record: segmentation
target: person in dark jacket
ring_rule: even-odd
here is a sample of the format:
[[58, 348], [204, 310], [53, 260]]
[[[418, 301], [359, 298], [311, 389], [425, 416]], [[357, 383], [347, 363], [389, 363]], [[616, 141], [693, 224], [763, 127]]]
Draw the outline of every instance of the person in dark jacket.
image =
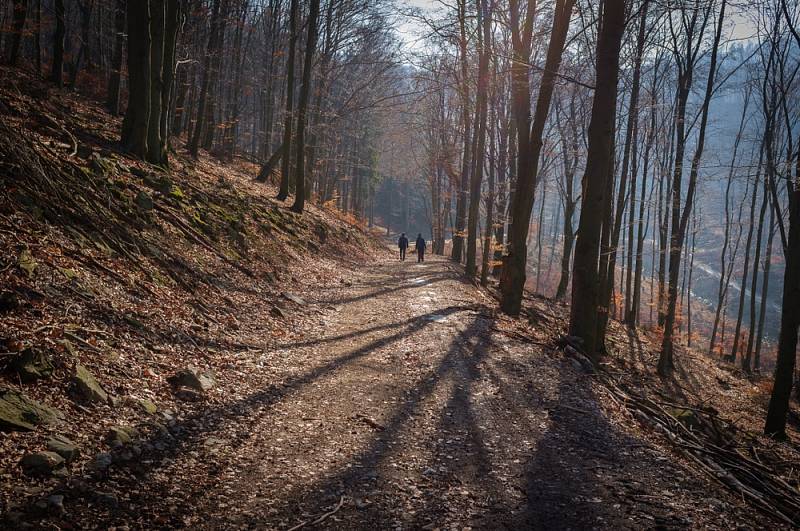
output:
[[406, 233], [402, 233], [398, 241], [398, 245], [400, 253], [400, 260], [404, 262], [406, 255], [406, 251], [409, 245], [409, 241], [405, 234]]
[[419, 233], [415, 243], [416, 247], [416, 251], [418, 255], [418, 262], [424, 262], [424, 255], [426, 247], [426, 240], [422, 237], [421, 233]]

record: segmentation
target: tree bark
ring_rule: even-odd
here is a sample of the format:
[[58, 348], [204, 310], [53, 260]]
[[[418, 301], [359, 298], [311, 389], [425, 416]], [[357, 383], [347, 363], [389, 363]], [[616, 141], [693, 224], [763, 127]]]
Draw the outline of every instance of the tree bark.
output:
[[542, 136], [549, 112], [557, 73], [560, 66], [574, 0], [557, 0], [555, 8], [552, 28], [533, 121], [530, 127], [530, 97], [527, 64], [529, 60], [533, 12], [530, 6], [522, 36], [519, 35], [518, 15], [515, 0], [510, 2], [512, 17], [512, 35], [515, 61], [512, 67], [512, 90], [518, 133], [518, 162], [517, 177], [511, 213], [512, 224], [509, 230], [509, 249], [504, 261], [501, 279], [501, 309], [505, 314], [516, 315], [520, 312], [526, 276], [527, 252], [527, 238], [537, 179], [539, 159], [542, 146]]
[[592, 112], [588, 133], [588, 148], [585, 172], [583, 178], [583, 197], [573, 264], [572, 294], [569, 333], [582, 339], [585, 352], [596, 362], [601, 345], [596, 345], [599, 294], [598, 289], [598, 265], [600, 236], [604, 211], [610, 202], [607, 192], [607, 184], [613, 163], [613, 153], [620, 49], [625, 20], [625, 0], [606, 0], [603, 6], [601, 26], [596, 49], [596, 85], [593, 98]]
[[122, 128], [122, 142], [124, 149], [141, 158], [147, 158], [148, 148], [147, 144], [151, 97], [150, 84], [151, 64], [150, 52], [151, 40], [149, 28], [149, 21], [150, 13], [148, 1], [130, 1], [127, 5], [128, 45], [127, 54], [129, 83], [129, 101]]
[[482, 0], [476, 0], [478, 16], [478, 31], [482, 31], [482, 35], [479, 39], [479, 55], [478, 82], [476, 96], [477, 135], [475, 147], [475, 153], [474, 170], [471, 176], [470, 186], [467, 232], [467, 247], [465, 273], [469, 278], [477, 274], [476, 259], [481, 189], [485, 161], [488, 101], [488, 85], [489, 59], [491, 52], [491, 11]]
[[12, 24], [11, 43], [9, 47], [8, 62], [11, 66], [16, 66], [18, 62], [20, 45], [23, 32], [26, 20], [28, 5], [28, 0], [13, 0], [12, 15]]
[[[789, 203], [789, 224], [787, 242], [785, 250], [785, 265], [781, 321], [773, 389], [771, 395], [764, 431], [765, 435], [781, 438], [786, 438], [786, 423], [792, 386], [792, 379], [796, 361], [798, 340], [798, 327], [800, 323], [800, 189], [790, 190]], [[800, 157], [798, 159], [798, 179], [800, 179]]]
[[65, 9], [63, 0], [54, 0], [54, 6], [56, 25], [53, 41], [53, 59], [50, 80], [60, 87], [63, 83], [63, 61], [66, 29], [65, 24]]
[[119, 115], [120, 98], [121, 76], [125, 37], [125, 22], [126, 0], [116, 0], [115, 9], [114, 25], [115, 31], [114, 46], [112, 54], [111, 72], [109, 78], [106, 104], [109, 111], [112, 115]]
[[291, 166], [292, 142], [292, 133], [294, 117], [294, 87], [295, 51], [298, 34], [298, 0], [291, 0], [290, 9], [290, 32], [287, 63], [286, 102], [286, 107], [284, 121], [284, 137], [283, 144], [284, 154], [282, 160], [280, 186], [277, 199], [283, 201], [288, 197], [289, 189]]
[[307, 42], [303, 70], [303, 76], [298, 109], [298, 124], [296, 142], [296, 186], [295, 201], [291, 208], [292, 212], [303, 213], [306, 195], [305, 191], [306, 181], [304, 158], [305, 150], [305, 136], [306, 118], [313, 66], [313, 57], [316, 49], [317, 37], [317, 29], [320, 7], [320, 0], [310, 0], [310, 9], [307, 24]]
[[151, 39], [150, 48], [150, 77], [149, 81], [150, 99], [150, 111], [148, 124], [147, 159], [150, 163], [159, 164], [163, 163], [161, 129], [162, 112], [167, 112], [162, 107], [162, 94], [165, 88], [163, 75], [164, 63], [166, 0], [149, 0], [150, 6], [150, 35]]

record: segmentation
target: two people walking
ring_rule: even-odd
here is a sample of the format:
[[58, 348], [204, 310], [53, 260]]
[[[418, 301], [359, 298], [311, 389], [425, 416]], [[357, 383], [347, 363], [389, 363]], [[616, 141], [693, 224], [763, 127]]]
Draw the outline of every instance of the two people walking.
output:
[[[418, 256], [418, 262], [424, 262], [424, 255], [426, 248], [426, 242], [420, 232], [415, 242], [415, 250]], [[409, 246], [409, 241], [403, 232], [398, 241], [398, 245], [400, 252], [400, 260], [405, 262], [406, 251]]]

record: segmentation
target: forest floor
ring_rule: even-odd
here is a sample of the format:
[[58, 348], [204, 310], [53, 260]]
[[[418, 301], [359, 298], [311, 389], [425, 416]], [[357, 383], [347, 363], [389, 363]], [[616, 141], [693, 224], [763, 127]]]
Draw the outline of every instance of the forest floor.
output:
[[125, 501], [113, 510], [91, 505], [73, 511], [73, 523], [144, 527], [159, 525], [199, 528], [292, 528], [299, 525], [347, 529], [489, 529], [688, 528], [753, 529], [779, 525], [689, 466], [662, 442], [645, 437], [635, 423], [619, 422], [620, 411], [592, 378], [550, 345], [557, 330], [538, 330], [526, 322], [498, 315], [488, 293], [464, 281], [458, 266], [434, 256], [422, 263], [400, 262], [389, 251], [338, 271], [339, 281], [321, 285], [309, 283], [299, 289], [298, 327], [291, 332], [297, 340], [275, 343], [267, 353], [242, 353], [236, 363], [253, 366], [236, 385], [239, 395], [184, 420], [166, 459], [113, 471], [106, 481], [125, 493]]

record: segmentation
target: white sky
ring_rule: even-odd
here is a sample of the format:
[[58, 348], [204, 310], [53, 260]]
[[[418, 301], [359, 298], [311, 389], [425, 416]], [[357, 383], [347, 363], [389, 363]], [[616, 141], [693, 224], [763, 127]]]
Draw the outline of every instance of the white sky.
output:
[[[730, 35], [737, 39], [746, 40], [754, 36], [755, 30], [753, 23], [747, 11], [751, 4], [747, 0], [743, 2], [735, 1], [728, 4], [726, 28]], [[406, 47], [413, 49], [419, 47], [424, 44], [419, 41], [422, 28], [418, 22], [408, 17], [401, 17], [397, 30]], [[411, 7], [430, 12], [434, 11], [442, 7], [441, 3], [436, 0], [396, 0], [396, 5], [401, 9]]]

